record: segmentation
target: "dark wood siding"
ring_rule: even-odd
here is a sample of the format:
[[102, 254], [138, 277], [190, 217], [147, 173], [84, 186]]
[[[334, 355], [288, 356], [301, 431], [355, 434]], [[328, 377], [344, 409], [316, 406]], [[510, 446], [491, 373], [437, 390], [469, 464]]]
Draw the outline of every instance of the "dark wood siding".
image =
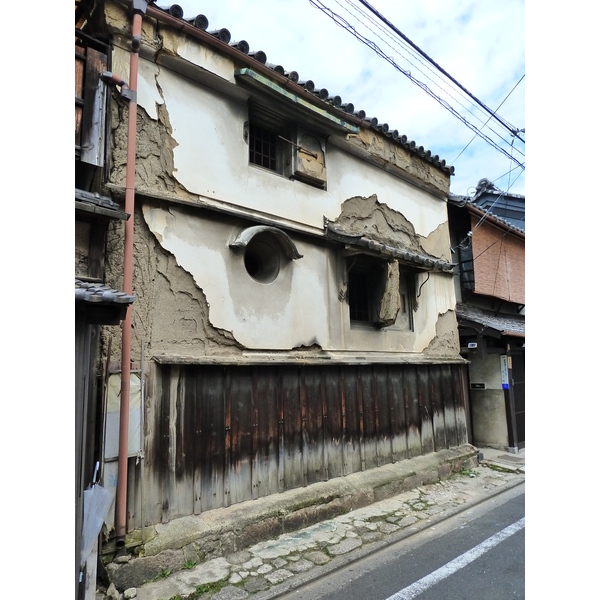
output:
[[[148, 515], [154, 514], [150, 507], [162, 503], [162, 521], [292, 489], [467, 442], [464, 405], [466, 367], [462, 365], [399, 365], [323, 366], [161, 366], [154, 413], [158, 417], [149, 433], [146, 451], [153, 478], [163, 481], [145, 500]], [[151, 498], [160, 489], [162, 498]]]

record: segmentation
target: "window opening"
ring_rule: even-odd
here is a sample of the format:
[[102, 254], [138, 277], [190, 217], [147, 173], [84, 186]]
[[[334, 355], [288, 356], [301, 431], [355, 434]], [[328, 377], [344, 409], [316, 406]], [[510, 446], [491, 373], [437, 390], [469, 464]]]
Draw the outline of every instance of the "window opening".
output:
[[261, 283], [272, 283], [277, 277], [280, 270], [280, 264], [281, 250], [278, 244], [272, 242], [269, 235], [260, 235], [255, 237], [247, 244], [244, 254], [244, 265], [248, 274], [255, 280]]
[[278, 171], [277, 158], [277, 149], [278, 135], [254, 123], [249, 123], [249, 157], [250, 163], [258, 165], [277, 172]]
[[377, 319], [377, 309], [380, 302], [385, 284], [385, 274], [384, 263], [380, 260], [369, 257], [358, 256], [348, 260], [348, 300], [350, 311], [350, 320], [365, 323], [375, 323]]
[[414, 272], [400, 268], [397, 262], [393, 263], [366, 255], [358, 255], [347, 259], [347, 279], [348, 285], [346, 297], [349, 305], [350, 321], [356, 324], [371, 324], [378, 327], [387, 327], [393, 325], [398, 328], [405, 330], [412, 331], [414, 326], [413, 315], [415, 307], [415, 291]]

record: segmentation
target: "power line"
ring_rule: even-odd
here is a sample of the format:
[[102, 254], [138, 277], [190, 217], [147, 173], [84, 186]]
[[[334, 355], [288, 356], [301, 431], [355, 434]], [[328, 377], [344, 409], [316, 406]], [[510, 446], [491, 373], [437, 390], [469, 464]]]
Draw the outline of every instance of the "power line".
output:
[[[507, 95], [494, 112], [496, 113], [501, 107], [520, 83], [524, 79], [525, 75], [523, 75]], [[452, 162], [454, 164], [471, 143], [475, 140], [477, 136], [475, 135]], [[492, 117], [490, 116], [484, 125], [485, 127], [489, 121]], [[524, 131], [523, 129], [518, 131]]]
[[339, 26], [345, 29], [383, 58], [402, 73], [461, 121], [475, 133], [490, 145], [514, 162], [524, 170], [524, 165], [511, 154], [497, 144], [459, 113], [444, 100], [434, 93], [427, 85], [413, 77], [411, 73], [398, 65], [391, 57], [387, 55], [371, 40], [361, 34], [347, 21], [318, 0], [308, 0], [312, 5], [322, 11], [328, 16]]
[[[434, 84], [439, 86], [440, 90], [457, 103], [466, 111], [475, 117], [482, 125], [481, 129], [486, 126], [508, 145], [512, 144], [515, 140], [509, 141], [504, 138], [488, 124], [492, 117], [489, 117], [485, 122], [467, 106], [466, 106], [448, 90], [451, 89], [446, 80], [441, 77], [436, 70], [432, 68], [428, 62], [423, 60], [420, 55], [413, 50], [410, 45], [394, 36], [369, 14], [351, 0], [341, 0], [353, 8], [354, 14], [351, 10], [343, 6], [340, 0], [334, 0], [339, 6], [347, 12], [392, 50], [399, 52], [406, 62], [417, 70], [426, 78]], [[358, 13], [367, 20], [393, 43], [394, 47], [384, 39], [358, 16], [355, 13]], [[415, 63], [411, 58], [415, 58], [418, 63], [426, 69], [442, 83], [437, 83]], [[403, 54], [404, 49], [412, 56], [410, 58]], [[525, 155], [517, 148], [514, 149], [523, 156]], [[476, 104], [472, 108], [478, 108]], [[458, 91], [462, 93], [460, 89], [454, 91]]]
[[446, 71], [432, 59], [380, 13], [365, 0], [357, 0], [366, 7], [412, 47], [429, 62], [433, 65], [472, 99], [495, 119], [513, 135], [525, 143], [525, 141], [518, 136], [519, 130], [509, 124], [503, 119], [498, 116], [470, 92], [465, 88]]

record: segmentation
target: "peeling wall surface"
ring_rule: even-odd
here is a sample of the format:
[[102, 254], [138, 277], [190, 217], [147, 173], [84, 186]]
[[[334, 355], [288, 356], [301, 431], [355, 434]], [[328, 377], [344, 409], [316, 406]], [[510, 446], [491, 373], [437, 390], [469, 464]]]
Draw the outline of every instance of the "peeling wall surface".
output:
[[[139, 70], [133, 260], [132, 361], [145, 357], [144, 498], [140, 498], [140, 474], [132, 473], [128, 501], [129, 529], [140, 526], [142, 502], [147, 525], [319, 481], [467, 442], [465, 361], [460, 357], [457, 323], [446, 204], [449, 176], [417, 155], [396, 147], [379, 132], [361, 127], [359, 135], [310, 113], [291, 125], [313, 136], [325, 154], [324, 163], [293, 178], [250, 164], [248, 144], [251, 94], [269, 104], [263, 112], [278, 111], [281, 98], [243, 86], [233, 73], [240, 65], [197, 41], [144, 18]], [[114, 90], [111, 97], [110, 158], [105, 193], [122, 202], [125, 182], [128, 110], [126, 102]], [[115, 44], [112, 60], [114, 71], [128, 78], [128, 15], [122, 7], [108, 3], [104, 17]], [[122, 288], [124, 222], [108, 225], [105, 272], [107, 284]], [[407, 253], [387, 254], [368, 245], [375, 242]], [[357, 290], [368, 296], [364, 313], [358, 314]], [[112, 337], [112, 360], [119, 356], [121, 339]]]
[[[303, 258], [282, 263], [276, 280], [267, 284], [254, 281], [244, 269], [243, 253], [227, 246], [237, 228], [241, 231], [245, 222], [192, 207], [207, 201], [235, 213], [280, 221], [323, 236], [324, 219], [340, 224], [345, 230], [450, 262], [446, 203], [441, 199], [328, 143], [327, 148], [327, 190], [320, 189], [249, 164], [244, 129], [249, 117], [247, 101], [227, 97], [150, 60], [140, 60], [136, 184], [137, 193], [189, 202], [189, 209], [171, 203], [144, 204], [143, 221], [161, 248], [173, 257], [178, 269], [184, 269], [207, 300], [210, 324], [217, 329], [229, 332], [237, 344], [248, 349], [279, 350], [316, 346], [329, 351], [405, 352], [458, 357], [458, 337], [451, 331], [440, 344], [437, 340], [439, 323], [446, 314], [444, 329], [454, 330], [455, 293], [451, 274], [423, 272], [415, 276], [419, 296], [412, 332], [393, 326], [371, 331], [350, 328], [347, 305], [338, 299], [346, 274], [339, 246], [323, 244], [315, 238], [291, 234]], [[115, 185], [123, 184], [125, 167], [126, 111], [116, 102], [113, 112], [113, 145], [111, 178]], [[183, 49], [188, 60], [235, 84], [231, 59], [219, 59], [189, 40], [177, 46], [177, 52]], [[117, 46], [113, 61], [125, 68], [129, 53]], [[176, 270], [164, 275], [171, 281], [178, 276]], [[367, 142], [375, 134], [368, 131]]]

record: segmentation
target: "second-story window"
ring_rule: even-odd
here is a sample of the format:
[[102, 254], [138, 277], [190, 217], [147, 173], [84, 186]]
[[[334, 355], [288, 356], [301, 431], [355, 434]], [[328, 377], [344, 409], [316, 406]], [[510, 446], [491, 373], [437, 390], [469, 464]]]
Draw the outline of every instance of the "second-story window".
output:
[[306, 130], [290, 119], [284, 117], [264, 106], [251, 103], [249, 109], [249, 120], [244, 127], [244, 138], [248, 145], [249, 164], [261, 167], [288, 178], [297, 180], [322, 189], [326, 189], [327, 176], [324, 138]]
[[249, 123], [249, 162], [276, 172], [281, 172], [281, 165], [278, 169], [278, 154], [277, 150], [278, 142], [278, 135], [275, 133], [266, 129], [255, 123]]

